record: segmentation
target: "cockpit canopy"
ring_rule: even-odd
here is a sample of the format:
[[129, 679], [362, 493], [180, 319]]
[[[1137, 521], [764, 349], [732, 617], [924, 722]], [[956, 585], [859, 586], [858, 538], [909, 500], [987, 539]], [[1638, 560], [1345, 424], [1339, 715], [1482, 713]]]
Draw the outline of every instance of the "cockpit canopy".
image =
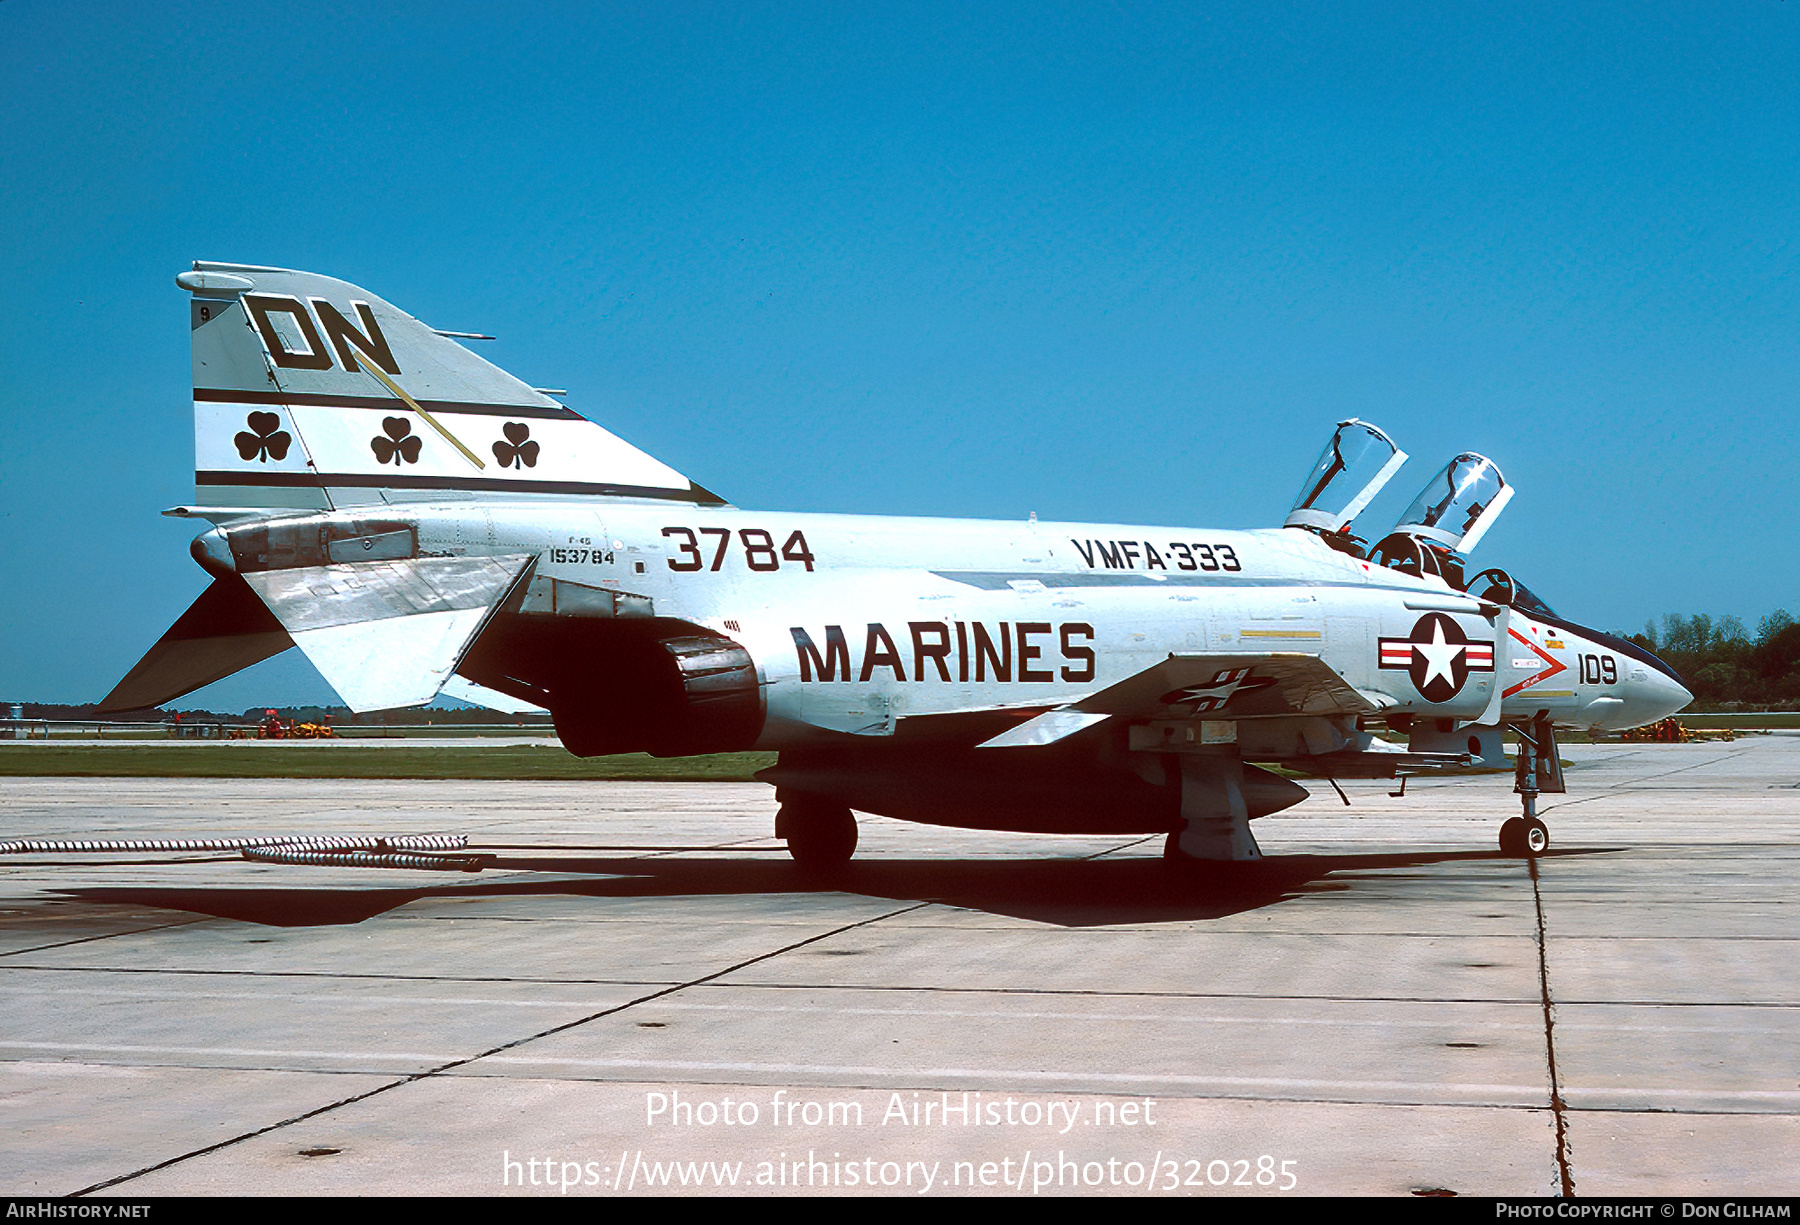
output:
[[1380, 428], [1354, 418], [1340, 422], [1305, 481], [1284, 526], [1310, 529], [1329, 535], [1343, 532], [1408, 458]]
[[1394, 533], [1416, 537], [1454, 553], [1466, 554], [1472, 550], [1514, 493], [1492, 461], [1476, 453], [1461, 453], [1451, 460], [1423, 489], [1393, 529]]
[[1464, 589], [1462, 562], [1514, 494], [1493, 462], [1480, 454], [1465, 453], [1456, 456], [1430, 480], [1388, 535], [1369, 552], [1370, 562], [1417, 576], [1436, 576], [1453, 588]]
[[1427, 483], [1394, 528], [1371, 550], [1348, 531], [1355, 519], [1408, 458], [1378, 426], [1353, 418], [1340, 421], [1305, 481], [1284, 526], [1317, 533], [1331, 548], [1419, 577], [1434, 577], [1461, 591], [1464, 557], [1479, 541], [1514, 493], [1492, 460], [1470, 451], [1457, 455]]

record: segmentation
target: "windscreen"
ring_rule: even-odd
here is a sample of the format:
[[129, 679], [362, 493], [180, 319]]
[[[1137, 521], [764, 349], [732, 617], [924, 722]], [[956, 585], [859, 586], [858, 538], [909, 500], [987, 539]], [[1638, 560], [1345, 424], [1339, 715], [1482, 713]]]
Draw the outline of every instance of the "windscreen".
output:
[[1479, 599], [1515, 608], [1537, 617], [1560, 620], [1559, 615], [1538, 596], [1506, 571], [1498, 569], [1489, 569], [1476, 576], [1466, 587], [1467, 592]]

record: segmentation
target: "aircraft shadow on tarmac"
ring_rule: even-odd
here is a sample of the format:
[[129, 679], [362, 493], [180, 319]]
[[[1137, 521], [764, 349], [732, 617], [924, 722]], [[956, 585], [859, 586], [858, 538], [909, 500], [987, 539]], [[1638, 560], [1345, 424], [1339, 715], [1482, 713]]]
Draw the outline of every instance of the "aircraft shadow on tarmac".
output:
[[[1449, 864], [1515, 865], [1524, 880], [1524, 862], [1493, 851], [1443, 853], [1280, 856], [1259, 861], [1173, 870], [1156, 858], [1077, 860], [867, 860], [830, 874], [805, 874], [789, 861], [760, 858], [500, 857], [493, 868], [555, 873], [561, 879], [492, 881], [419, 888], [346, 888], [187, 889], [110, 887], [61, 891], [87, 902], [155, 907], [278, 927], [354, 924], [422, 898], [560, 896], [635, 898], [838, 892], [899, 901], [926, 901], [1067, 927], [1081, 927], [1218, 919], [1313, 894], [1348, 891], [1359, 881], [1398, 883], [1412, 878], [1403, 871]], [[1544, 858], [1609, 853], [1622, 847], [1551, 851]], [[1441, 885], [1461, 890], [1461, 883], [1447, 878]]]

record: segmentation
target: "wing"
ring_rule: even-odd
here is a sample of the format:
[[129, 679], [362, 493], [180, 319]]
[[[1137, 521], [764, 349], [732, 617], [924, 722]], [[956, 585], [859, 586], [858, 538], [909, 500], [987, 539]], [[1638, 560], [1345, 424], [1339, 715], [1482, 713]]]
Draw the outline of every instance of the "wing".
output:
[[1015, 747], [1053, 743], [1108, 718], [1233, 720], [1255, 718], [1376, 714], [1387, 701], [1358, 690], [1315, 655], [1296, 653], [1217, 654], [1180, 653], [1076, 702], [1050, 710], [984, 742], [980, 747]]

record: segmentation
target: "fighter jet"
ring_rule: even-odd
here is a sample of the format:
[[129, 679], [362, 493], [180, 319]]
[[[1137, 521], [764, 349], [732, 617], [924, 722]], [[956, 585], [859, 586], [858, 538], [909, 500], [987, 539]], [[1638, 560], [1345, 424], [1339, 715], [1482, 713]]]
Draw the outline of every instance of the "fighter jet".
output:
[[200, 261], [175, 279], [190, 296], [197, 503], [163, 513], [209, 522], [190, 550], [213, 582], [103, 702], [109, 711], [159, 705], [296, 645], [354, 711], [424, 705], [442, 693], [500, 709], [547, 708], [565, 748], [579, 756], [775, 750], [776, 833], [803, 867], [828, 870], [853, 856], [859, 812], [962, 828], [1086, 834], [1163, 834], [1170, 863], [1259, 858], [1251, 823], [1309, 794], [1275, 765], [1314, 778], [1384, 777], [1505, 760], [1503, 732], [1515, 732], [1521, 813], [1499, 827], [1502, 852], [1529, 856], [1550, 845], [1534, 797], [1562, 787], [1554, 739], [1557, 729], [1625, 729], [1665, 717], [1692, 699], [1673, 670], [1639, 646], [1566, 620], [1503, 569], [1464, 578], [1468, 556], [1514, 493], [1495, 463], [1474, 452], [1452, 457], [1373, 548], [1350, 532], [1355, 519], [1407, 458], [1379, 427], [1354, 419], [1338, 423], [1283, 526], [1266, 530], [878, 517], [745, 511], [473, 353], [463, 333], [438, 332], [365, 290], [325, 275]]

